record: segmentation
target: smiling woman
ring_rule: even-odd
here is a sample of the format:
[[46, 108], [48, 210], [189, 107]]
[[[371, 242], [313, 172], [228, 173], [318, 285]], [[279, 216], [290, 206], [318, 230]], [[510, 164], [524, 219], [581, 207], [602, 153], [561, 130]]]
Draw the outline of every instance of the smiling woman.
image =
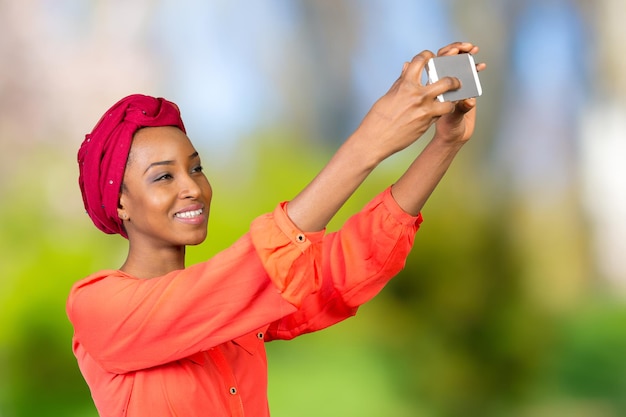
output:
[[[434, 54], [426, 50], [405, 64], [399, 79], [376, 104], [318, 175], [292, 201], [279, 203], [273, 211], [255, 218], [248, 232], [228, 248], [204, 262], [185, 268], [185, 247], [206, 240], [212, 190], [202, 170], [199, 155], [188, 138], [177, 106], [167, 100], [139, 95], [127, 96], [111, 108], [86, 138], [79, 151], [80, 183], [85, 208], [97, 227], [107, 233], [118, 233], [129, 239], [128, 257], [119, 269], [99, 271], [75, 283], [70, 293], [66, 310], [74, 328], [73, 351], [101, 416], [269, 416], [267, 393], [267, 365], [264, 342], [289, 338], [326, 328], [355, 314], [359, 306], [374, 297], [403, 267], [422, 219], [421, 209], [461, 147], [470, 139], [474, 128], [476, 99], [444, 104], [436, 100], [437, 95], [460, 87], [459, 81], [448, 77], [427, 86], [420, 84], [424, 65]], [[378, 164], [416, 141], [436, 121], [435, 136], [395, 184], [382, 191], [334, 233], [325, 233], [325, 226]], [[439, 55], [479, 52], [471, 43], [455, 43], [441, 49]]]
[[[135, 133], [124, 175], [117, 212], [122, 221], [131, 244], [128, 257], [121, 269], [141, 278], [150, 278], [161, 275], [175, 269], [184, 269], [184, 258], [176, 251], [171, 250], [172, 245], [182, 250], [187, 245], [197, 245], [205, 240], [207, 232], [207, 225], [212, 192], [210, 184], [203, 172], [199, 155], [184, 132], [175, 126], [144, 127]], [[143, 269], [146, 259], [151, 259], [149, 273]]]

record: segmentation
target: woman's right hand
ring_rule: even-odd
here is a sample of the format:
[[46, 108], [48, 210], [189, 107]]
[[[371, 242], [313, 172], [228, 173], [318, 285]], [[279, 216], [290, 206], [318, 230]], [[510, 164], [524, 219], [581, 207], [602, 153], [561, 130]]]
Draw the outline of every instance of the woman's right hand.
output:
[[449, 102], [440, 102], [435, 98], [440, 94], [460, 87], [460, 81], [455, 78], [445, 77], [434, 83], [425, 85], [421, 81], [425, 66], [429, 59], [435, 56], [432, 52], [426, 50], [418, 54], [409, 62], [405, 63], [401, 75], [392, 86], [389, 91], [376, 102], [365, 117], [352, 138], [358, 138], [362, 146], [366, 146], [369, 154], [375, 158], [375, 164], [380, 162], [395, 153], [409, 146], [425, 133], [428, 128], [441, 116], [454, 111], [455, 105]]

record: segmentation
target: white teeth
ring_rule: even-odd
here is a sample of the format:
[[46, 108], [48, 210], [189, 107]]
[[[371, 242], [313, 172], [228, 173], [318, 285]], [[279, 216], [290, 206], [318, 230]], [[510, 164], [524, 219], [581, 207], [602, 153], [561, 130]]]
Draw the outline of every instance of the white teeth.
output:
[[193, 218], [198, 216], [202, 214], [203, 213], [203, 209], [199, 209], [197, 210], [192, 211], [180, 212], [175, 214], [175, 217], [182, 218]]

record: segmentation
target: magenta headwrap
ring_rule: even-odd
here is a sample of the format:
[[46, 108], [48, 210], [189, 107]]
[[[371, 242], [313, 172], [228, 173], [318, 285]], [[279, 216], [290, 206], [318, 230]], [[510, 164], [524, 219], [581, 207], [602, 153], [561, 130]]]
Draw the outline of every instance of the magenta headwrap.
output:
[[79, 183], [85, 208], [89, 216], [98, 228], [108, 234], [118, 233], [127, 238], [122, 222], [117, 213], [120, 192], [125, 169], [134, 133], [142, 127], [175, 126], [186, 132], [177, 105], [164, 99], [136, 94], [124, 98], [111, 107], [98, 122], [91, 133], [87, 134], [78, 152], [79, 176]]

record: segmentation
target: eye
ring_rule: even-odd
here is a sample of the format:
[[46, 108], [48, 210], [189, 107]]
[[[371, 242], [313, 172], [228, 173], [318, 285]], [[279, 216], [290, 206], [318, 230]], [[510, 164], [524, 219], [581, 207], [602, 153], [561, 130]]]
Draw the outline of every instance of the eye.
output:
[[193, 173], [198, 173], [203, 172], [203, 167], [200, 165], [199, 165], [195, 167], [190, 171]]
[[174, 178], [168, 173], [164, 174], [163, 174], [155, 178], [155, 182], [167, 180]]

